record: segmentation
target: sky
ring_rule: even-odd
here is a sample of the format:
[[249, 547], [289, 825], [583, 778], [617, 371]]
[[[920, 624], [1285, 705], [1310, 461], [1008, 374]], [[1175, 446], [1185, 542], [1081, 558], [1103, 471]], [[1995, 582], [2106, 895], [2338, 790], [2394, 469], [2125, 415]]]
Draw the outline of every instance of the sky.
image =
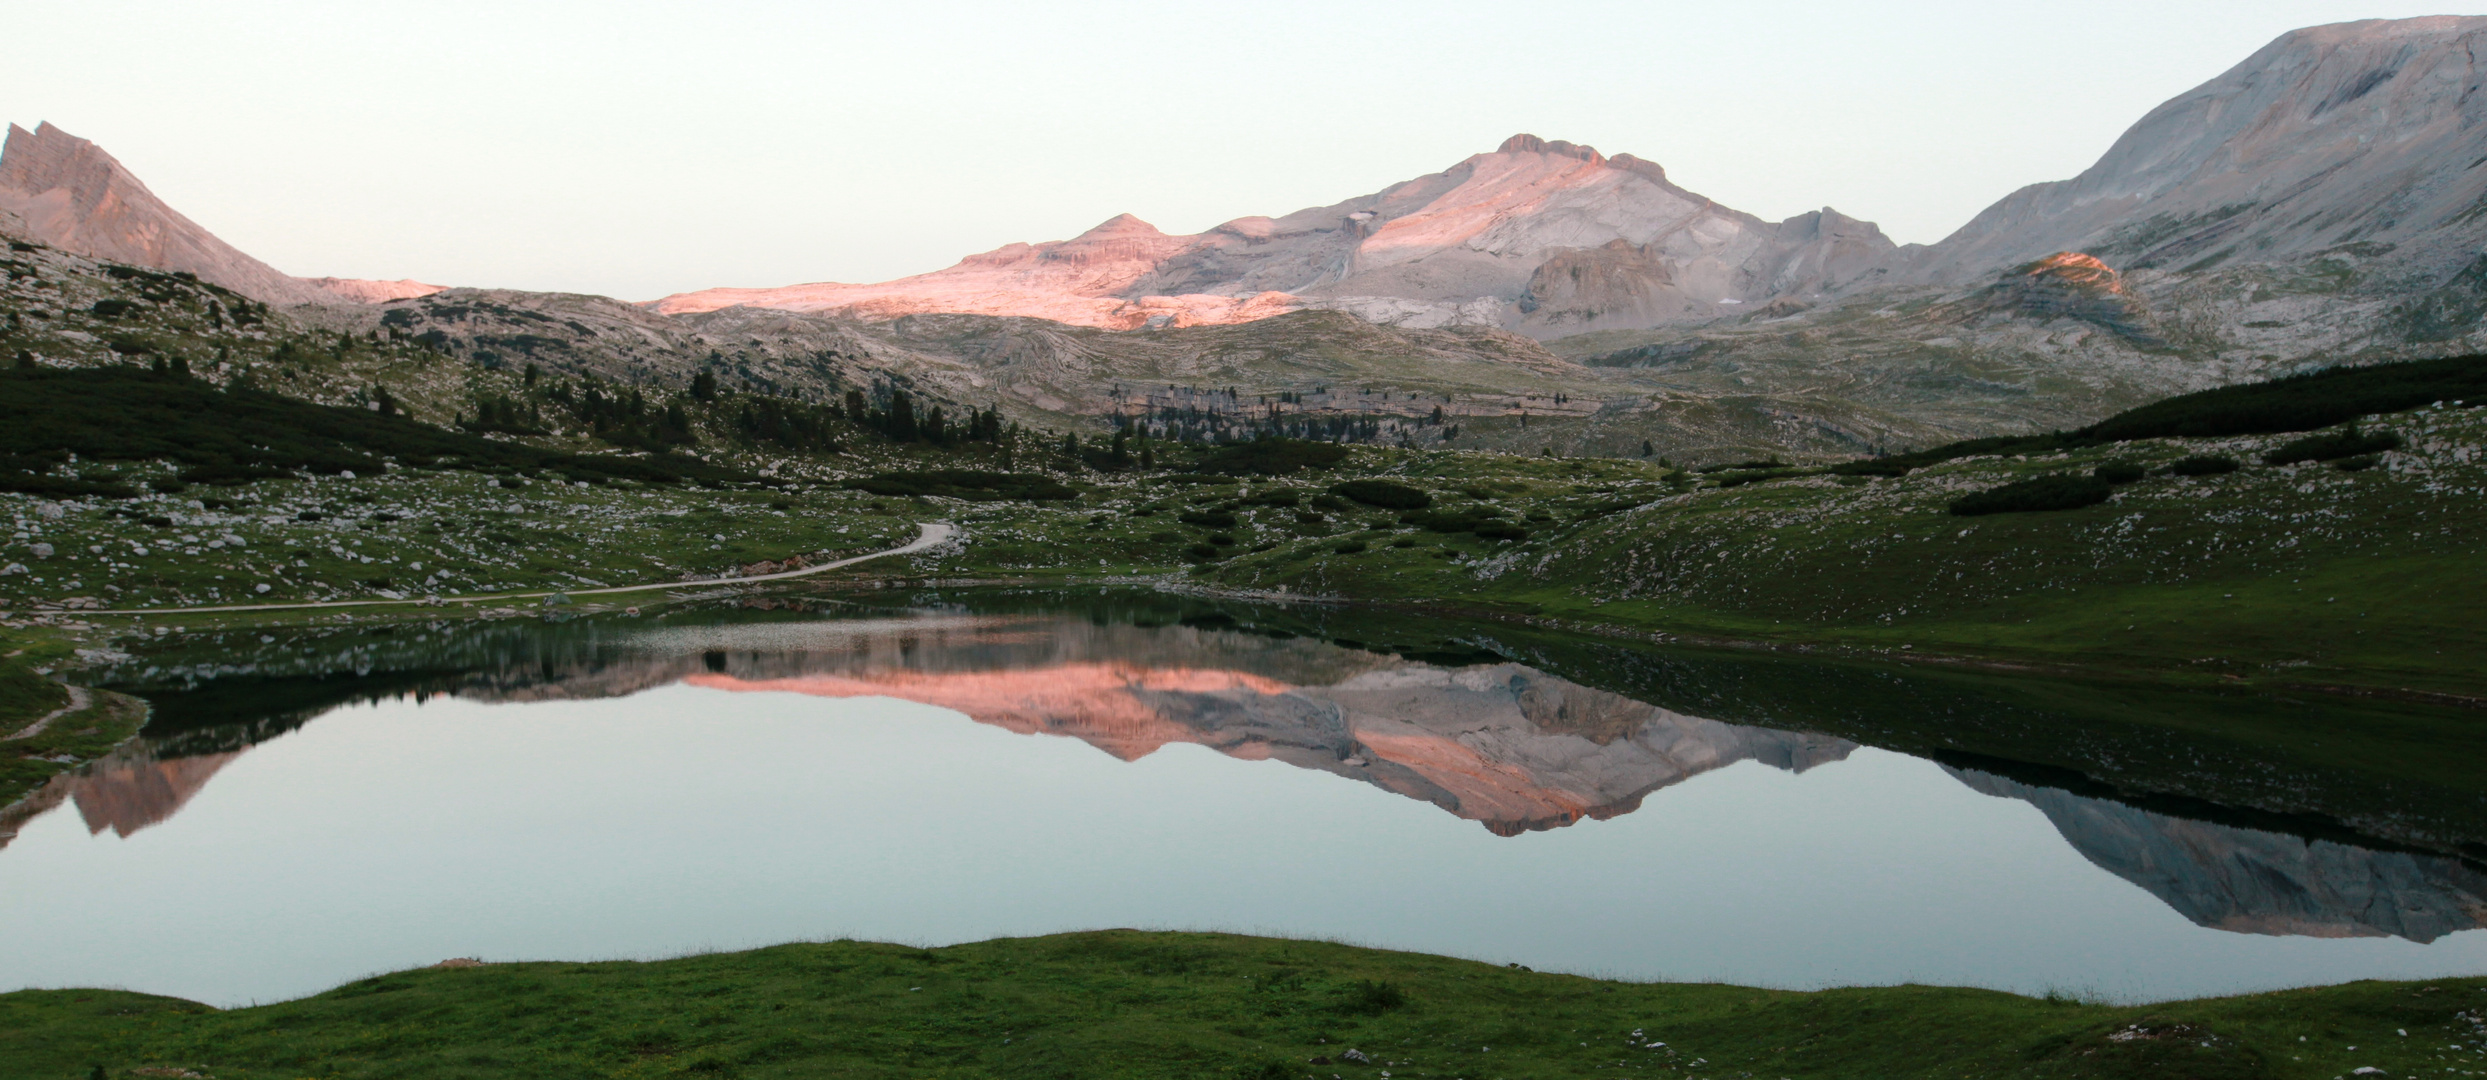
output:
[[2356, 19], [2464, 12], [2426, 5], [2332, 0], [1832, 3], [1789, 0], [1487, 3], [760, 3], [137, 3], [0, 0], [12, 47], [0, 73], [0, 121], [50, 122], [109, 150], [169, 203], [236, 246], [289, 273], [597, 293], [635, 300], [712, 286], [879, 280], [936, 269], [1009, 242], [1063, 239], [1127, 211], [1173, 234], [1335, 202], [1450, 167], [1520, 131], [1655, 160], [1682, 186], [1771, 220], [1827, 206], [1879, 223], [1898, 242], [1934, 242], [2018, 186], [2077, 175], [2151, 107], [2225, 71], [2289, 28]]

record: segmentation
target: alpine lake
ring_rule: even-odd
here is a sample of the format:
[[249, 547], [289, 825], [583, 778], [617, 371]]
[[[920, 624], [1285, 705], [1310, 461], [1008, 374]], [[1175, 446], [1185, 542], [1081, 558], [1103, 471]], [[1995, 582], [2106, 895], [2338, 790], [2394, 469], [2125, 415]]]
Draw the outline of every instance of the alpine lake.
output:
[[690, 603], [651, 613], [170, 633], [87, 680], [147, 699], [154, 711], [139, 740], [8, 809], [0, 828], [0, 988], [110, 986], [231, 1005], [298, 997], [367, 975], [446, 960], [653, 958], [801, 940], [850, 938], [930, 945], [1092, 928], [1209, 929], [1338, 941], [1609, 977], [1787, 987], [1928, 983], [2137, 1002], [2336, 982], [2487, 974], [2487, 757], [2465, 711], [2421, 702], [2144, 684], [1650, 644], [1380, 610], [1117, 590], [964, 590]]

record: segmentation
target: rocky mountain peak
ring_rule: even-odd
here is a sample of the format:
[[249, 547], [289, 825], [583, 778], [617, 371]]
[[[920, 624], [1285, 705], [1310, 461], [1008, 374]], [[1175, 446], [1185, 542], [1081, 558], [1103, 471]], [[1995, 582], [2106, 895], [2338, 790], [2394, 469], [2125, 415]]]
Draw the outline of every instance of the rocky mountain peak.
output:
[[1603, 166], [1609, 161], [1592, 147], [1559, 140], [1549, 141], [1530, 134], [1522, 133], [1507, 138], [1497, 149], [1497, 154], [1542, 154], [1574, 158]]
[[147, 186], [97, 145], [44, 122], [31, 132], [12, 123], [0, 148], [0, 208], [22, 218], [29, 237], [81, 255], [161, 269], [194, 272], [200, 279], [273, 303], [298, 303], [330, 301], [330, 294], [285, 275], [235, 249], [162, 202]]

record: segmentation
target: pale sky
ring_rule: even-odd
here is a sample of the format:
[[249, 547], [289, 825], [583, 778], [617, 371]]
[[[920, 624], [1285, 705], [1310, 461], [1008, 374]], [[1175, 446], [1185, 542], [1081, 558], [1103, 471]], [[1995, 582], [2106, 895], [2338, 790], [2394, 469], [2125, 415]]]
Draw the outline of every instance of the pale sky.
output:
[[2174, 0], [1642, 3], [867, 3], [73, 3], [0, 0], [9, 56], [0, 67], [0, 121], [51, 122], [112, 152], [169, 203], [237, 246], [287, 272], [600, 293], [636, 300], [710, 286], [877, 280], [936, 269], [1008, 242], [1062, 239], [1125, 211], [1175, 233], [1337, 201], [1451, 166], [1521, 131], [1660, 161], [1677, 184], [1772, 220], [1826, 206], [1879, 223], [1899, 242], [1933, 242], [2015, 187], [2076, 175], [2149, 108], [2229, 68], [2287, 29], [2333, 21], [2462, 12], [2379, 0]]

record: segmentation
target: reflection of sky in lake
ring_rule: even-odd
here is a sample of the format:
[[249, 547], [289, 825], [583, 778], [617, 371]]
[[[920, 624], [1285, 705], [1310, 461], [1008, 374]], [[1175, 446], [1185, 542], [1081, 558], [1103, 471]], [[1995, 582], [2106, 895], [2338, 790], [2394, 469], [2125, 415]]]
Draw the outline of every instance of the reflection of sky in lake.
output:
[[2487, 971], [2487, 933], [2460, 932], [2431, 943], [2230, 933], [2196, 926], [2158, 898], [2085, 860], [2030, 803], [1980, 794], [1931, 763], [1867, 749], [1798, 775], [1746, 761], [1656, 792], [1637, 813], [1508, 837], [1379, 787], [1178, 742], [1128, 763], [1072, 739], [1030, 738], [921, 704], [672, 686], [614, 699], [500, 705], [453, 699], [346, 707], [235, 758], [174, 817], [125, 837], [89, 833], [72, 810], [38, 816], [0, 855], [0, 979], [10, 986], [111, 985], [227, 1003], [305, 994], [362, 974], [473, 954], [488, 959], [646, 957], [838, 935], [928, 944], [1093, 927], [1206, 928], [1318, 937], [1599, 974], [1802, 986], [1908, 981], [2165, 998], [2281, 985]]

